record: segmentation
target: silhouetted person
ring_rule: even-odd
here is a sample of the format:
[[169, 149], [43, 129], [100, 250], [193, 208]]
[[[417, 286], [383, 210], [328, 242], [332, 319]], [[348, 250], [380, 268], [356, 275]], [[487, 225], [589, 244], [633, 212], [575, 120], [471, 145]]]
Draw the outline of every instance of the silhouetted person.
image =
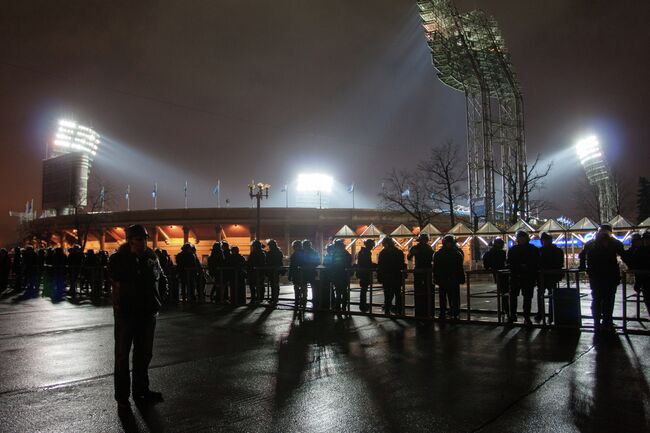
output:
[[540, 237], [543, 246], [539, 249], [540, 257], [540, 269], [542, 276], [538, 285], [537, 296], [537, 303], [538, 311], [535, 317], [535, 322], [541, 322], [545, 313], [545, 303], [544, 296], [547, 291], [552, 300], [549, 303], [549, 323], [553, 323], [553, 315], [554, 315], [552, 298], [554, 290], [562, 279], [562, 275], [548, 274], [544, 274], [544, 271], [558, 271], [564, 269], [564, 253], [562, 249], [553, 244], [552, 236], [544, 231]]
[[335, 309], [341, 311], [347, 308], [349, 280], [350, 274], [350, 269], [352, 265], [352, 256], [346, 249], [343, 239], [338, 239], [334, 242], [332, 252], [330, 277], [334, 290], [334, 305]]
[[62, 247], [60, 247], [55, 249], [52, 258], [52, 265], [54, 281], [54, 287], [51, 298], [53, 302], [57, 302], [63, 299], [65, 295], [67, 268], [67, 257]]
[[271, 268], [268, 273], [269, 284], [271, 289], [271, 301], [273, 304], [277, 304], [279, 296], [280, 286], [279, 280], [280, 276], [284, 274], [284, 270], [282, 269], [284, 256], [283, 253], [278, 246], [275, 240], [271, 239], [268, 243], [268, 251], [266, 255], [266, 266]]
[[332, 242], [325, 247], [325, 253], [323, 257], [318, 287], [318, 291], [314, 290], [314, 307], [319, 308], [328, 309], [332, 307], [332, 301], [334, 298], [334, 291], [332, 279], [332, 265], [335, 247]]
[[196, 264], [190, 243], [187, 243], [182, 246], [181, 250], [176, 257], [176, 263], [180, 284], [180, 299], [185, 302], [194, 298], [195, 286], [196, 278], [195, 280]]
[[429, 243], [429, 237], [427, 233], [421, 233], [418, 237], [418, 243], [410, 248], [407, 256], [407, 260], [414, 259], [414, 285], [415, 317], [426, 317], [428, 313], [427, 299], [431, 299], [431, 309], [433, 305], [434, 288], [431, 281], [433, 264], [432, 262], [434, 253], [433, 249]]
[[8, 281], [9, 275], [11, 268], [11, 261], [8, 252], [4, 247], [0, 251], [0, 295], [4, 294], [8, 287]]
[[519, 230], [516, 234], [516, 244], [511, 247], [508, 252], [507, 259], [508, 265], [511, 272], [510, 299], [510, 311], [509, 322], [515, 322], [517, 319], [517, 303], [519, 294], [523, 294], [523, 305], [524, 321], [526, 325], [532, 324], [530, 317], [532, 301], [535, 286], [538, 278], [539, 262], [540, 258], [539, 253], [539, 249], [530, 243], [530, 238], [527, 232]]
[[[133, 225], [126, 228], [126, 243], [120, 246], [117, 252], [110, 257], [109, 265], [113, 288], [113, 303], [115, 326], [115, 365], [114, 376], [115, 396], [119, 409], [124, 410], [130, 407], [129, 401], [130, 387], [131, 385], [134, 399], [149, 401], [162, 401], [162, 393], [150, 390], [148, 368], [151, 361], [156, 320], [161, 303], [158, 287], [158, 280], [163, 271], [153, 250], [147, 247], [148, 232], [142, 225]], [[133, 345], [133, 361], [132, 384], [129, 375], [129, 354]]]
[[373, 239], [366, 239], [363, 246], [360, 250], [357, 256], [357, 277], [359, 278], [360, 292], [360, 310], [365, 313], [371, 309], [367, 302], [367, 295], [368, 289], [372, 282], [373, 272], [376, 268], [376, 264], [372, 260], [372, 251], [376, 245]]
[[89, 249], [86, 254], [84, 265], [84, 269], [86, 277], [86, 284], [88, 285], [89, 291], [93, 300], [97, 300], [99, 298], [101, 290], [101, 266], [99, 256], [95, 253], [93, 249]]
[[213, 302], [222, 302], [228, 297], [224, 295], [223, 289], [224, 289], [222, 270], [225, 261], [220, 242], [215, 242], [212, 247], [208, 260], [208, 271], [213, 280], [213, 286], [211, 292], [210, 297]]
[[502, 238], [496, 238], [493, 242], [491, 248], [485, 252], [482, 258], [484, 269], [493, 271], [494, 282], [497, 284], [498, 290], [498, 296], [500, 296], [501, 304], [503, 312], [506, 316], [509, 316], [509, 304], [508, 300], [509, 290], [509, 279], [507, 275], [498, 273], [498, 271], [507, 269], [505, 243]]
[[307, 286], [310, 285], [312, 292], [312, 302], [317, 304], [318, 302], [317, 268], [320, 264], [321, 261], [319, 253], [312, 247], [311, 241], [307, 240], [303, 240], [302, 244], [303, 252], [303, 256], [301, 269], [302, 273], [302, 282], [303, 286], [302, 290], [305, 296], [304, 301], [306, 304], [307, 295], [308, 291]]
[[456, 244], [456, 241], [453, 235], [446, 235], [443, 239], [441, 248], [434, 254], [433, 261], [433, 271], [434, 281], [439, 287], [440, 311], [440, 319], [446, 318], [447, 303], [449, 303], [450, 311], [450, 317], [454, 320], [460, 319], [460, 285], [465, 282], [465, 274], [463, 266], [463, 256]]
[[304, 306], [303, 299], [306, 299], [306, 293], [303, 292], [302, 273], [302, 268], [304, 260], [304, 252], [302, 248], [302, 243], [299, 239], [292, 242], [292, 253], [289, 259], [289, 276], [288, 274], [289, 281], [293, 283], [294, 289], [294, 302], [296, 308]]
[[45, 297], [52, 297], [53, 293], [55, 289], [55, 284], [53, 264], [53, 259], [55, 251], [53, 247], [48, 247], [45, 254], [44, 265], [45, 269], [44, 272], [44, 276], [42, 296]]
[[258, 240], [251, 241], [251, 250], [246, 264], [249, 288], [252, 302], [262, 302], [265, 293], [264, 278], [265, 271], [261, 269], [257, 269], [264, 267], [266, 262], [266, 255], [262, 248], [262, 243]]
[[[648, 229], [643, 235], [640, 244], [629, 254], [628, 265], [629, 269], [644, 272], [650, 272], [650, 232]], [[636, 274], [634, 287], [635, 291], [642, 293], [644, 302], [648, 313], [650, 316], [650, 274], [646, 275], [642, 274]]]
[[232, 302], [236, 305], [246, 305], [246, 288], [245, 284], [246, 272], [246, 259], [241, 255], [237, 246], [233, 246], [230, 250], [230, 252], [225, 258], [226, 262], [225, 263], [227, 267], [232, 268], [229, 275], [230, 277], [230, 284], [233, 295], [232, 296]]
[[[235, 302], [236, 295], [234, 294], [234, 290], [231, 285], [232, 279], [232, 270], [228, 269], [224, 269], [223, 274], [224, 290], [226, 298], [231, 300], [231, 302]], [[221, 240], [221, 248], [224, 258], [224, 267], [228, 268], [229, 267], [228, 263], [230, 263], [229, 258], [231, 254], [231, 248], [226, 240]]]
[[592, 296], [592, 303], [591, 308], [596, 330], [604, 329], [613, 330], [613, 311], [617, 286], [620, 282], [620, 270], [617, 258], [623, 257], [625, 253], [623, 244], [612, 236], [612, 227], [608, 224], [602, 224], [593, 239], [586, 243], [579, 255], [581, 269], [586, 269], [589, 279]]
[[384, 292], [384, 311], [386, 315], [391, 313], [402, 314], [402, 302], [401, 289], [403, 278], [402, 272], [406, 267], [404, 259], [404, 253], [396, 247], [393, 239], [387, 236], [381, 242], [383, 248], [378, 257], [377, 274], [378, 281], [382, 284]]
[[[630, 248], [626, 250], [624, 255], [623, 260], [626, 265], [628, 269], [633, 270], [637, 269], [641, 264], [637, 262], [639, 257], [637, 253], [643, 246], [643, 236], [639, 233], [633, 233], [630, 239]], [[637, 293], [641, 291], [642, 278], [640, 279], [635, 275], [634, 282], [634, 289]]]
[[14, 276], [14, 283], [13, 292], [19, 293], [23, 291], [23, 274], [24, 270], [23, 268], [22, 251], [18, 246], [13, 249], [12, 268], [12, 272]]
[[77, 294], [77, 290], [85, 258], [80, 246], [79, 245], [75, 245], [68, 249], [68, 271], [70, 284], [68, 294], [70, 296], [74, 299]]
[[32, 298], [38, 296], [39, 257], [32, 245], [28, 245], [23, 252], [23, 264], [25, 283], [25, 291], [23, 295], [24, 299]]

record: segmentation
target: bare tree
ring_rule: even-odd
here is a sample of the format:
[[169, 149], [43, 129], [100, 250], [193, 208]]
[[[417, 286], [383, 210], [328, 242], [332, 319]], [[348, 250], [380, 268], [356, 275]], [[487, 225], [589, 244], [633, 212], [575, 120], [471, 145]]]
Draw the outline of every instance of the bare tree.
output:
[[73, 204], [74, 214], [74, 225], [77, 241], [80, 245], [82, 250], [85, 249], [89, 234], [96, 229], [96, 225], [106, 216], [106, 212], [117, 203], [116, 198], [110, 185], [106, 183], [96, 176], [90, 176], [87, 197], [79, 197], [76, 203]]
[[425, 176], [427, 189], [429, 194], [439, 205], [449, 211], [450, 225], [452, 227], [456, 224], [455, 209], [456, 204], [461, 198], [466, 197], [466, 193], [463, 187], [466, 178], [465, 162], [461, 159], [459, 147], [452, 141], [448, 140], [444, 145], [432, 148], [428, 159], [418, 165], [418, 170]]
[[578, 207], [582, 212], [581, 216], [585, 216], [600, 224], [601, 207], [600, 202], [598, 188], [588, 182], [588, 180], [584, 174], [576, 184], [573, 194], [574, 200]]
[[[504, 193], [511, 207], [507, 211], [505, 208], [503, 212], [510, 211], [510, 223], [514, 224], [520, 216], [525, 220], [529, 220], [530, 216], [526, 211], [525, 206], [528, 199], [533, 193], [543, 188], [544, 184], [544, 180], [551, 172], [553, 165], [553, 160], [541, 168], [541, 155], [538, 153], [532, 164], [529, 164], [523, 175], [522, 183], [518, 182], [518, 173], [514, 170], [505, 170], [495, 169], [495, 172], [504, 178], [506, 189]], [[542, 206], [539, 202], [536, 206]]]
[[416, 220], [419, 226], [423, 227], [431, 221], [431, 218], [440, 213], [435, 211], [435, 204], [430, 193], [430, 189], [425, 179], [416, 172], [398, 171], [394, 168], [384, 180], [380, 194], [381, 204], [384, 209], [406, 213]]
[[615, 197], [614, 210], [617, 215], [625, 215], [629, 216], [635, 213], [635, 187], [634, 183], [628, 175], [626, 171], [619, 166], [616, 165], [611, 168], [611, 179]]

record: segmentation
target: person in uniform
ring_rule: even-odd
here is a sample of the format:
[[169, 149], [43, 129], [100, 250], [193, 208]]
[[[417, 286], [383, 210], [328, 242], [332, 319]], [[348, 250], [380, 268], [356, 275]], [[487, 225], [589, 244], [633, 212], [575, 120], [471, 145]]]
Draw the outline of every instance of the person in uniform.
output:
[[439, 286], [440, 312], [440, 319], [446, 319], [447, 305], [449, 303], [450, 311], [450, 316], [452, 320], [458, 320], [460, 317], [460, 285], [465, 283], [465, 274], [463, 266], [463, 256], [456, 244], [455, 236], [451, 235], [445, 235], [442, 241], [442, 248], [435, 253], [433, 259], [433, 270], [434, 282]]
[[[149, 381], [148, 368], [151, 361], [156, 321], [161, 301], [157, 283], [163, 270], [154, 251], [147, 247], [148, 233], [142, 225], [133, 225], [126, 228], [126, 241], [109, 259], [109, 269], [113, 290], [114, 330], [115, 342], [114, 395], [120, 410], [128, 410], [130, 406], [129, 401], [130, 389], [131, 385], [135, 401], [155, 402], [162, 401], [162, 394], [151, 390]], [[132, 383], [129, 374], [129, 355], [133, 346], [133, 360]]]
[[542, 246], [539, 250], [540, 254], [540, 266], [541, 276], [537, 292], [537, 303], [538, 311], [534, 318], [537, 323], [542, 322], [545, 312], [545, 293], [548, 292], [551, 299], [549, 303], [549, 323], [553, 323], [553, 303], [552, 301], [553, 291], [562, 279], [562, 275], [552, 274], [544, 274], [544, 271], [556, 271], [564, 269], [564, 253], [562, 249], [553, 244], [552, 236], [544, 231], [540, 236], [542, 242]]
[[523, 302], [524, 322], [527, 326], [532, 324], [530, 317], [535, 285], [538, 277], [539, 263], [539, 249], [530, 243], [530, 238], [528, 233], [524, 231], [518, 231], [516, 234], [516, 244], [511, 247], [508, 252], [507, 259], [508, 266], [511, 272], [509, 308], [510, 315], [508, 319], [510, 323], [517, 321], [517, 307], [518, 297], [520, 293], [523, 295]]
[[402, 314], [403, 310], [401, 290], [403, 279], [402, 271], [406, 268], [403, 252], [395, 246], [394, 240], [387, 236], [383, 238], [381, 243], [383, 248], [378, 257], [377, 274], [378, 281], [382, 284], [384, 292], [384, 310], [385, 314]]
[[359, 280], [360, 290], [360, 303], [359, 307], [362, 312], [367, 312], [371, 309], [367, 302], [367, 292], [372, 281], [373, 271], [376, 267], [376, 264], [372, 260], [372, 251], [376, 245], [373, 239], [367, 239], [363, 242], [364, 246], [360, 250], [357, 256], [357, 276]]
[[617, 287], [620, 282], [620, 270], [617, 257], [624, 257], [625, 253], [623, 244], [613, 236], [611, 224], [602, 224], [593, 239], [586, 243], [579, 255], [580, 261], [580, 270], [587, 270], [592, 296], [592, 302], [591, 307], [595, 330], [613, 330], [613, 311]]
[[[434, 253], [433, 249], [429, 243], [429, 237], [427, 233], [420, 233], [418, 237], [418, 243], [410, 248], [407, 256], [407, 260], [414, 260], [414, 283], [415, 317], [426, 317], [428, 314], [427, 300], [430, 295], [432, 313], [433, 315], [434, 301], [434, 287], [431, 280], [433, 263], [432, 262]], [[429, 289], [430, 294], [426, 293]]]

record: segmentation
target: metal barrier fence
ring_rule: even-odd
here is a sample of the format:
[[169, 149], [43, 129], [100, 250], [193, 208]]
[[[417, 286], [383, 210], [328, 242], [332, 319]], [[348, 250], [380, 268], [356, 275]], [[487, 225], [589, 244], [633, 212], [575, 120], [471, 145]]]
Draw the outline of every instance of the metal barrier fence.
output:
[[[445, 310], [440, 302], [441, 290], [434, 282], [431, 269], [402, 270], [391, 288], [378, 282], [377, 269], [352, 268], [333, 274], [331, 268], [321, 266], [307, 269], [291, 269], [287, 266], [275, 267], [266, 266], [249, 269], [245, 267], [221, 267], [217, 269], [218, 275], [213, 275], [204, 267], [186, 268], [181, 272], [174, 265], [166, 278], [170, 291], [162, 294], [164, 300], [177, 300], [186, 297], [192, 300], [204, 301], [208, 298], [214, 302], [244, 305], [249, 301], [290, 307], [305, 310], [429, 320], [437, 318]], [[591, 297], [589, 292], [581, 292], [586, 274], [578, 268], [539, 272], [536, 288], [545, 287], [541, 300], [543, 307], [540, 326], [564, 326], [590, 328], [594, 326], [582, 323], [592, 319], [590, 314], [582, 314], [583, 302]], [[502, 324], [506, 321], [510, 302], [510, 271], [471, 270], [466, 272], [464, 305], [459, 299], [457, 307], [463, 321]], [[67, 287], [69, 295], [87, 296], [95, 299], [111, 294], [107, 266], [57, 267], [46, 265], [38, 268], [36, 284], [37, 290], [43, 287], [43, 295]], [[646, 300], [642, 289], [630, 294], [628, 289], [632, 282], [644, 281], [641, 286], [650, 292], [650, 270], [626, 270], [622, 274], [619, 308], [613, 319], [621, 324], [616, 327], [624, 332], [650, 334], [650, 321], [642, 316], [642, 305]], [[33, 283], [27, 275], [20, 275], [18, 281], [25, 290]], [[291, 295], [280, 289], [288, 283], [293, 283], [295, 290]], [[577, 298], [577, 310], [567, 311], [566, 302], [574, 303]], [[573, 323], [567, 323], [567, 314], [575, 316]], [[10, 288], [15, 281], [16, 275], [12, 275], [8, 282]], [[633, 305], [633, 315], [629, 316], [629, 304]], [[639, 325], [631, 329], [630, 322]], [[546, 283], [549, 279], [554, 280], [552, 285]], [[483, 300], [483, 306], [475, 304]]]

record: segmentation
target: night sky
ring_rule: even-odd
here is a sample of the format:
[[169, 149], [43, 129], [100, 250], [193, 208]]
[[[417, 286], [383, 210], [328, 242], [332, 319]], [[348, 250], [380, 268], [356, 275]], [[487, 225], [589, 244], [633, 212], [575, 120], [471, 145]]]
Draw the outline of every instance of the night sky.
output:
[[[107, 138], [92, 169], [124, 207], [123, 192], [131, 183], [133, 208], [150, 208], [152, 183], [159, 183], [159, 207], [183, 207], [183, 182], [190, 181], [190, 206], [215, 206], [212, 187], [221, 178], [222, 202], [229, 197], [233, 206], [250, 206], [246, 185], [252, 178], [273, 184], [269, 206], [284, 206], [283, 183], [293, 181], [300, 171], [329, 172], [338, 182], [333, 206], [351, 206], [346, 184], [355, 182], [357, 207], [375, 207], [382, 177], [389, 169], [414, 167], [430, 145], [450, 139], [465, 144], [465, 109], [462, 95], [442, 85], [435, 76], [414, 0], [309, 0], [99, 1], [3, 0], [0, 15], [0, 180], [0, 243], [14, 239], [14, 224], [7, 211], [24, 209], [25, 201], [33, 197], [40, 210], [41, 164], [47, 140], [59, 117], [71, 117], [94, 128]], [[540, 152], [557, 163], [544, 195], [555, 203], [557, 212], [579, 217], [568, 190], [581, 175], [573, 151], [568, 149], [581, 134], [594, 133], [600, 137], [608, 157], [635, 182], [638, 175], [650, 175], [648, 53], [650, 42], [650, 2], [589, 0], [457, 1], [461, 11], [479, 7], [497, 17], [525, 95], [528, 155]]]

